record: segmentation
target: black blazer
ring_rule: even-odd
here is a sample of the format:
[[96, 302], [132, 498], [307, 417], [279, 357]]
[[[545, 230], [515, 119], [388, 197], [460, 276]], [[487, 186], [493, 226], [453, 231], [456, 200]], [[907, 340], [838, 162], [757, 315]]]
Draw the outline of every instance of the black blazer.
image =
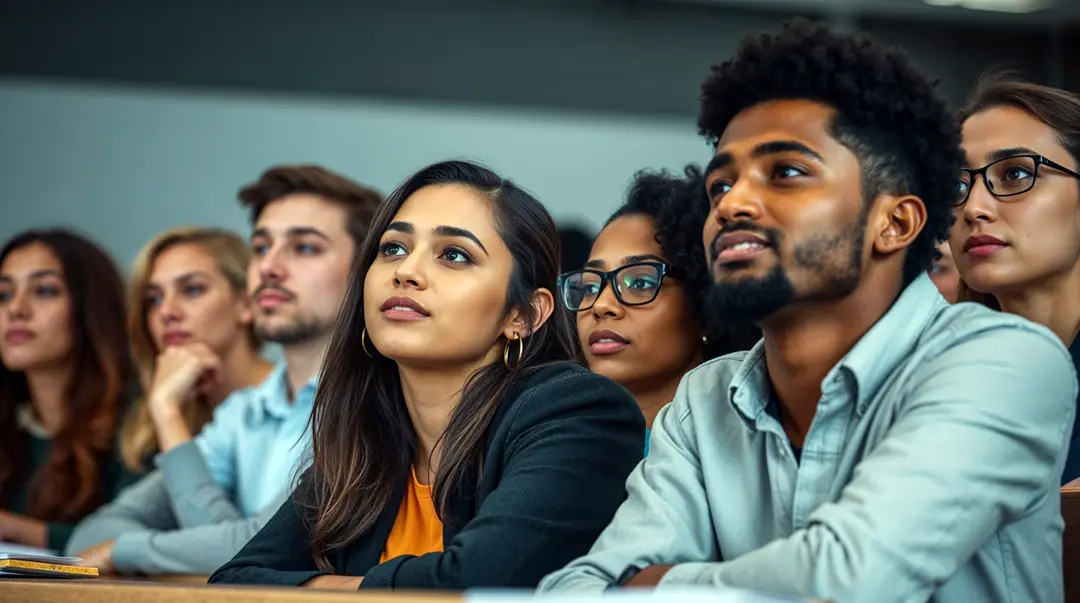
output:
[[[455, 498], [450, 510], [460, 528], [444, 523], [444, 552], [400, 557], [378, 564], [397, 515], [409, 475], [402, 475], [388, 504], [369, 533], [330, 555], [335, 574], [365, 577], [360, 588], [393, 588], [460, 590], [478, 587], [535, 587], [543, 577], [587, 552], [625, 498], [625, 480], [644, 455], [645, 429], [643, 416], [632, 397], [617, 384], [576, 364], [559, 363], [540, 370], [523, 380], [503, 401], [488, 431], [488, 442], [476, 498]], [[259, 533], [231, 561], [211, 575], [209, 583], [298, 585], [327, 572], [316, 569], [301, 508], [290, 498]]]

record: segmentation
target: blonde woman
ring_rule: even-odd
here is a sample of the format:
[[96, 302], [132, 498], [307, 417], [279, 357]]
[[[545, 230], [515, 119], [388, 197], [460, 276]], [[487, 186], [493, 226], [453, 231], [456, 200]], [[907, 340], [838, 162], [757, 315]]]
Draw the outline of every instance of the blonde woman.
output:
[[166, 231], [147, 244], [135, 262], [130, 292], [129, 337], [145, 395], [132, 411], [122, 433], [121, 454], [127, 468], [141, 473], [153, 468], [149, 460], [158, 452], [166, 452], [192, 439], [211, 418], [213, 409], [232, 392], [258, 384], [266, 378], [274, 366], [259, 355], [259, 342], [252, 327], [253, 315], [246, 289], [246, 275], [252, 252], [238, 235], [221, 229], [186, 227]]

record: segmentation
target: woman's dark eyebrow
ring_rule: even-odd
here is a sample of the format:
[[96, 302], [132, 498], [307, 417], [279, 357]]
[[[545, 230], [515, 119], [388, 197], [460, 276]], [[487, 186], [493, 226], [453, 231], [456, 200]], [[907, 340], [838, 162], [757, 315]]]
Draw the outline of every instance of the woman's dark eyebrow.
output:
[[433, 229], [433, 232], [437, 235], [442, 236], [467, 238], [473, 241], [486, 255], [490, 255], [484, 246], [475, 234], [466, 229], [452, 226], [438, 226]]
[[1014, 147], [1012, 148], [1008, 148], [993, 150], [988, 156], [988, 163], [993, 163], [993, 162], [1020, 155], [1039, 155], [1041, 154], [1025, 147]]

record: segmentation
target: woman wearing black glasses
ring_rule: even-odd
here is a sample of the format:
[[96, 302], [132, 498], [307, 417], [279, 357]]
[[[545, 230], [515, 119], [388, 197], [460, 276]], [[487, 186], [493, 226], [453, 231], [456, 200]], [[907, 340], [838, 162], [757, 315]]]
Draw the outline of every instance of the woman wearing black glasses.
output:
[[[958, 203], [950, 244], [961, 279], [959, 301], [974, 301], [1027, 318], [1049, 328], [1069, 347], [1075, 363], [1080, 367], [1080, 349], [1076, 336], [1080, 328], [1080, 127], [1080, 97], [1064, 91], [1011, 79], [996, 73], [982, 80], [961, 115], [964, 147], [968, 165], [960, 175]], [[1075, 428], [1061, 482], [1068, 482], [1080, 477], [1080, 432]]]
[[695, 166], [687, 166], [684, 179], [662, 172], [640, 172], [633, 180], [626, 203], [614, 213], [596, 239], [585, 267], [560, 276], [560, 292], [564, 306], [577, 313], [578, 334], [590, 369], [623, 385], [634, 397], [644, 413], [648, 428], [660, 409], [671, 400], [683, 375], [705, 360], [737, 350], [748, 349], [761, 337], [756, 327], [729, 328], [706, 318], [702, 311], [704, 295], [710, 283], [701, 231], [709, 210], [702, 172]]

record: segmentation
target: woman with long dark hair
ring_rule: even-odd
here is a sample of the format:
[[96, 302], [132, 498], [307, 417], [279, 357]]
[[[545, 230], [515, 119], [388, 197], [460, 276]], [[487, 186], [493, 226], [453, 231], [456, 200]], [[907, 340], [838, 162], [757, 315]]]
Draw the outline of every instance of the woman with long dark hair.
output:
[[314, 461], [292, 499], [231, 562], [211, 576], [212, 583], [262, 583], [334, 588], [458, 589], [501, 586], [534, 587], [542, 576], [588, 550], [624, 498], [624, 480], [642, 456], [643, 419], [632, 398], [620, 386], [581, 367], [568, 312], [555, 311], [560, 242], [553, 221], [541, 204], [518, 186], [475, 164], [456, 161], [431, 165], [412, 176], [378, 209], [369, 235], [359, 251], [339, 323], [321, 374], [313, 415]]
[[133, 368], [126, 339], [124, 289], [120, 274], [107, 254], [97, 245], [76, 234], [62, 230], [28, 231], [7, 242], [0, 251], [0, 440], [0, 497], [4, 510], [0, 512], [0, 540], [61, 551], [78, 520], [111, 498], [125, 477], [114, 449], [115, 436], [133, 381]]

